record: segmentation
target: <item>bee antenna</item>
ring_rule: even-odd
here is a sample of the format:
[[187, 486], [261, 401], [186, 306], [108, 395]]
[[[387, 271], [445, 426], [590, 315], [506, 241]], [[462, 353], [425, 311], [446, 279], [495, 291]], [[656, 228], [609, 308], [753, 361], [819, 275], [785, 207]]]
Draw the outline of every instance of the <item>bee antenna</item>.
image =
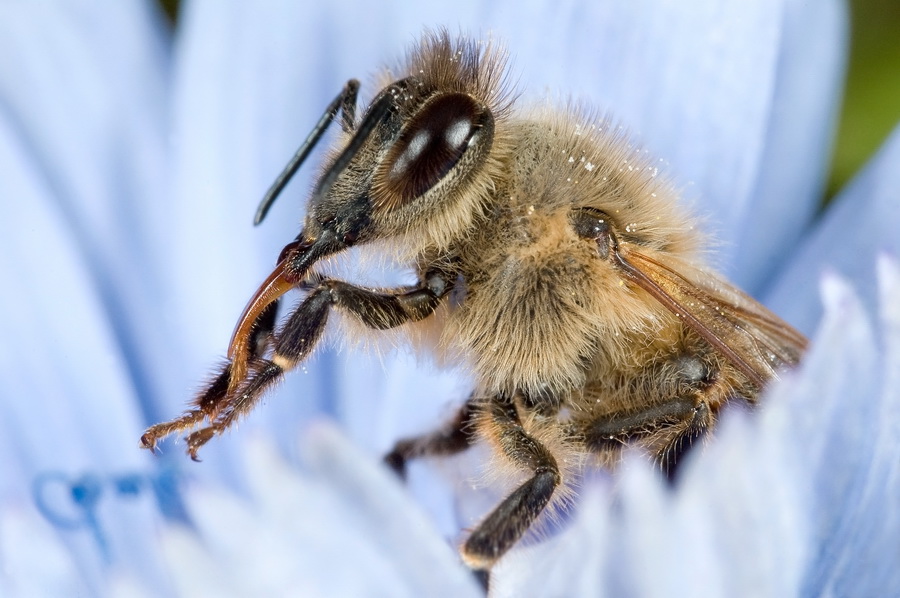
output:
[[396, 82], [384, 90], [373, 103], [347, 146], [320, 180], [311, 203], [315, 204], [324, 196], [350, 162], [371, 133], [387, 118], [397, 101], [397, 97], [410, 82], [411, 78], [406, 78]]
[[348, 132], [353, 128], [355, 117], [355, 109], [360, 82], [352, 78], [345, 85], [341, 91], [326, 108], [321, 117], [305, 140], [268, 190], [258, 206], [254, 219], [254, 225], [259, 225], [263, 220], [274, 202], [293, 176], [297, 172], [312, 150], [334, 120], [339, 110], [343, 113], [342, 128]]

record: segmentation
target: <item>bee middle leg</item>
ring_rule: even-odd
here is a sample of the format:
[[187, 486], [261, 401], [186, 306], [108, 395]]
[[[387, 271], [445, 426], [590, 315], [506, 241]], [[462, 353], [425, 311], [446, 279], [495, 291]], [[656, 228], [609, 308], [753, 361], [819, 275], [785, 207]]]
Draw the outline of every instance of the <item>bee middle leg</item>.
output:
[[384, 462], [401, 478], [405, 478], [407, 461], [416, 458], [430, 456], [448, 456], [464, 451], [472, 445], [475, 439], [473, 417], [476, 409], [473, 404], [474, 396], [470, 396], [451, 421], [434, 431], [418, 436], [399, 440], [394, 447], [384, 458]]
[[479, 418], [479, 427], [499, 445], [501, 451], [517, 465], [532, 472], [532, 477], [509, 495], [479, 524], [466, 541], [461, 549], [463, 560], [475, 570], [487, 570], [521, 538], [549, 503], [562, 478], [556, 459], [544, 445], [527, 433], [522, 424], [515, 404], [508, 397], [498, 396], [491, 400]]

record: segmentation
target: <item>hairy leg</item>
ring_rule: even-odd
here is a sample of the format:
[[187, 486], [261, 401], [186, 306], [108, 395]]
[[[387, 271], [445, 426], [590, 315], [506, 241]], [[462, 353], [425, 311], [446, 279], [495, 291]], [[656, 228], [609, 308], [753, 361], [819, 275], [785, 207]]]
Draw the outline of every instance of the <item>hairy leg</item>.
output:
[[548, 504], [561, 481], [561, 475], [555, 458], [545, 446], [527, 433], [521, 423], [516, 405], [508, 397], [498, 396], [491, 400], [478, 420], [480, 431], [498, 445], [500, 450], [516, 465], [531, 472], [532, 477], [509, 495], [477, 526], [462, 547], [462, 557], [471, 568], [478, 570], [487, 570], [521, 538]]
[[[142, 447], [154, 450], [158, 440], [174, 433], [194, 427], [206, 419], [214, 420], [227, 402], [226, 397], [232, 371], [231, 365], [229, 361], [221, 367], [219, 372], [206, 386], [193, 402], [193, 407], [178, 418], [152, 426], [145, 431], [141, 438]], [[257, 360], [271, 345], [273, 338], [272, 334], [276, 323], [278, 304], [277, 300], [266, 308], [255, 321], [251, 334], [250, 350], [252, 359]]]
[[[274, 338], [274, 351], [270, 359], [258, 357], [251, 359], [248, 378], [239, 383], [235, 392], [217, 401], [216, 414], [210, 425], [191, 434], [187, 438], [189, 455], [194, 459], [200, 447], [227, 428], [237, 419], [252, 409], [267, 389], [281, 379], [283, 375], [309, 356], [323, 333], [331, 309], [338, 308], [350, 313], [365, 325], [375, 329], [385, 329], [425, 318], [433, 312], [450, 287], [447, 274], [440, 272], [429, 272], [419, 287], [380, 292], [364, 289], [345, 282], [331, 279], [319, 279], [307, 297], [290, 316], [282, 329]], [[168, 425], [174, 432], [190, 427], [197, 421], [185, 422], [177, 420], [153, 427], [148, 433]], [[219, 388], [221, 380], [217, 379], [211, 387]], [[223, 374], [226, 383], [229, 377]]]
[[420, 436], [400, 440], [384, 458], [385, 463], [395, 471], [401, 478], [405, 478], [406, 466], [408, 461], [415, 458], [431, 456], [447, 456], [461, 452], [470, 447], [474, 440], [473, 417], [475, 410], [471, 396], [455, 415], [453, 419], [438, 429]]

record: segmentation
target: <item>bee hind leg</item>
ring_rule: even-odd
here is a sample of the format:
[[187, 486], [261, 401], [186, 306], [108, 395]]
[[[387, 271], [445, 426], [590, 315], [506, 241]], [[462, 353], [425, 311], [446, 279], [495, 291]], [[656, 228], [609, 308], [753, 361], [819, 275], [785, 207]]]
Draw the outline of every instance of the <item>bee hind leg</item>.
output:
[[712, 420], [708, 403], [700, 402], [695, 408], [681, 430], [658, 452], [655, 457], [670, 484], [677, 479], [681, 466], [684, 462], [684, 456], [691, 450], [695, 443], [699, 443], [711, 428]]
[[581, 434], [589, 450], [600, 452], [608, 450], [620, 450], [623, 445], [633, 443], [646, 448], [650, 452], [668, 480], [673, 482], [685, 454], [712, 426], [713, 416], [708, 402], [698, 397], [676, 397], [670, 400], [644, 408], [632, 411], [610, 413], [586, 423]]

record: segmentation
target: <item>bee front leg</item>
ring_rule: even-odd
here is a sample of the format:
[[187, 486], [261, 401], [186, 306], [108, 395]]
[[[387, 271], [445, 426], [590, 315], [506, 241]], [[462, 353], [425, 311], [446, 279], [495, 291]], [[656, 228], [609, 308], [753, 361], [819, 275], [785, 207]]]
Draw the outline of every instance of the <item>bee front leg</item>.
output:
[[[147, 429], [141, 437], [141, 443], [144, 448], [154, 450], [159, 440], [171, 434], [192, 428], [206, 419], [214, 420], [220, 411], [228, 407], [227, 392], [233, 370], [230, 361], [221, 367], [220, 371], [206, 386], [193, 402], [193, 407], [181, 416], [170, 421], [157, 424]], [[277, 315], [278, 301], [274, 301], [263, 311], [254, 323], [251, 334], [250, 357], [255, 362], [267, 349], [271, 343]]]
[[238, 387], [237, 392], [226, 399], [226, 403], [210, 426], [200, 429], [187, 437], [189, 455], [196, 459], [197, 451], [211, 439], [231, 426], [238, 418], [252, 410], [263, 394], [287, 372], [307, 358], [317, 343], [325, 327], [331, 308], [336, 307], [350, 313], [370, 328], [382, 330], [427, 317], [436, 309], [441, 299], [450, 289], [447, 273], [435, 271], [426, 274], [420, 287], [393, 290], [381, 293], [361, 288], [339, 280], [320, 279], [315, 287], [290, 317], [274, 341], [274, 352], [270, 359], [255, 359], [251, 361], [252, 375]]
[[527, 433], [522, 425], [515, 404], [506, 397], [498, 396], [488, 404], [478, 420], [479, 429], [499, 446], [501, 452], [519, 466], [532, 472], [532, 477], [503, 500], [472, 533], [461, 549], [463, 560], [475, 570], [487, 570], [521, 538], [549, 503], [562, 478], [556, 459], [546, 447]]

